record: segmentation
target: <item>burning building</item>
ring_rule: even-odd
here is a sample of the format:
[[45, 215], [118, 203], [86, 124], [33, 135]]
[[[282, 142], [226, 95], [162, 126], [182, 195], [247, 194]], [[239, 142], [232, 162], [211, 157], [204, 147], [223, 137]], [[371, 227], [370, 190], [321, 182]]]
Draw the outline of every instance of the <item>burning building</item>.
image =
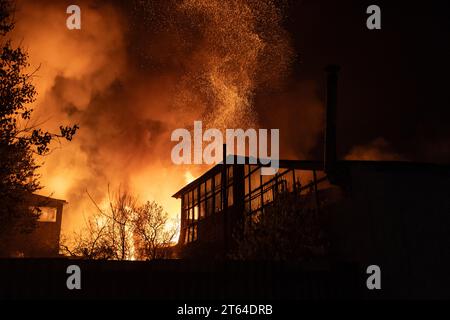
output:
[[[186, 257], [215, 257], [224, 258], [233, 242], [233, 230], [248, 219], [257, 221], [257, 217], [272, 204], [278, 193], [286, 191], [295, 195], [307, 197], [312, 205], [326, 210], [317, 212], [325, 222], [323, 226], [330, 238], [330, 256], [340, 261], [349, 261], [364, 265], [378, 264], [388, 268], [390, 276], [395, 276], [401, 285], [406, 285], [410, 276], [425, 274], [429, 261], [439, 261], [438, 266], [448, 265], [450, 258], [450, 241], [446, 230], [450, 229], [450, 199], [447, 194], [450, 189], [450, 167], [446, 165], [429, 164], [400, 161], [362, 161], [336, 160], [337, 67], [329, 67], [327, 71], [327, 104], [324, 161], [280, 160], [280, 170], [275, 176], [264, 176], [260, 174], [261, 165], [218, 164], [177, 192], [173, 197], [181, 199], [181, 231], [178, 245]], [[421, 283], [422, 289], [427, 284]]]
[[[271, 176], [261, 175], [262, 164], [253, 164], [218, 164], [177, 192], [173, 197], [181, 199], [182, 207], [180, 240], [179, 244], [188, 255], [202, 255], [211, 256], [211, 252], [219, 256], [225, 255], [233, 241], [233, 231], [242, 223], [246, 221], [257, 221], [260, 214], [273, 203], [278, 194], [286, 192], [304, 196], [313, 192], [317, 198], [330, 186], [320, 162], [313, 161], [281, 160], [278, 174]], [[247, 163], [249, 159], [245, 158]]]

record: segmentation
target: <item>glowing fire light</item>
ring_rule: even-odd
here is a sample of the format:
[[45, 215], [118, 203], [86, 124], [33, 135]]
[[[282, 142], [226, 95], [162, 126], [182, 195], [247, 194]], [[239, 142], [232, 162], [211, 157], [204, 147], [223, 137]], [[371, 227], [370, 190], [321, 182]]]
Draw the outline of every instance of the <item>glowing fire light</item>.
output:
[[[96, 212], [86, 191], [104, 208], [108, 184], [113, 188], [124, 185], [139, 197], [140, 201], [153, 200], [162, 205], [172, 218], [179, 218], [181, 204], [170, 196], [200, 173], [197, 168], [185, 172], [170, 162], [170, 132], [184, 123], [203, 119], [211, 127], [257, 127], [252, 102], [254, 91], [261, 84], [275, 83], [288, 67], [291, 51], [288, 39], [281, 27], [279, 11], [271, 1], [170, 0], [155, 11], [158, 1], [133, 1], [137, 15], [142, 13], [144, 17], [127, 16], [112, 4], [105, 2], [96, 6], [83, 6], [82, 31], [75, 34], [63, 27], [67, 17], [65, 11], [52, 2], [22, 1], [17, 14], [17, 24], [14, 35], [28, 51], [32, 68], [40, 67], [35, 82], [39, 95], [34, 107], [35, 118], [44, 130], [57, 131], [59, 125], [77, 123], [80, 129], [73, 141], [63, 145], [46, 158], [42, 171], [42, 193], [67, 200], [62, 223], [63, 233], [69, 236], [84, 226], [83, 212], [90, 216]], [[136, 36], [136, 51], [130, 52], [128, 35]], [[149, 32], [142, 33], [141, 28], [129, 31], [130, 25], [141, 25]], [[161, 16], [154, 13], [166, 10]], [[142, 71], [141, 65], [150, 67]]]
[[195, 178], [190, 171], [186, 171], [184, 175], [186, 184], [188, 184], [193, 181], [195, 180]]

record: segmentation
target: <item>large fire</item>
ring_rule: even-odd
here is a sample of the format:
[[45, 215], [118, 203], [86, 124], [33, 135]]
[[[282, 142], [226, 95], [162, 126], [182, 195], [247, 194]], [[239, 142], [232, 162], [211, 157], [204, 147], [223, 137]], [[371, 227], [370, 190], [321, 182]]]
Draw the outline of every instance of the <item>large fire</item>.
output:
[[134, 1], [128, 5], [119, 5], [78, 1], [82, 17], [81, 30], [68, 30], [65, 26], [67, 15], [64, 6], [54, 1], [18, 1], [16, 15], [17, 21], [14, 38], [28, 50], [32, 69], [40, 66], [34, 81], [39, 95], [35, 107], [34, 121], [45, 129], [55, 131], [60, 124], [77, 123], [81, 127], [73, 142], [57, 146], [49, 156], [39, 160], [42, 164], [40, 171], [43, 188], [40, 193], [68, 200], [63, 221], [63, 232], [67, 235], [83, 227], [85, 217], [96, 211], [87, 192], [100, 204], [106, 200], [108, 186], [125, 188], [143, 201], [153, 200], [162, 205], [172, 218], [178, 218], [180, 205], [171, 195], [203, 171], [204, 167], [185, 167], [173, 165], [170, 159], [170, 134], [172, 130], [192, 124], [194, 120], [203, 120], [208, 126], [217, 128], [258, 126], [258, 120], [252, 106], [252, 98], [257, 88], [276, 84], [288, 70], [292, 54], [287, 35], [281, 26], [281, 11], [269, 0], [228, 1], [210, 0], [185, 0], [181, 1]]

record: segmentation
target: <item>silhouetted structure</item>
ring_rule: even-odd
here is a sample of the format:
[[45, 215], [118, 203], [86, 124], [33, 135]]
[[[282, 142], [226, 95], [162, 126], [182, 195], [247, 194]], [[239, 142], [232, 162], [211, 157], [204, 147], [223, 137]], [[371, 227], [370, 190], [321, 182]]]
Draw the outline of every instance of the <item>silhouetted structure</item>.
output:
[[274, 200], [280, 192], [289, 192], [304, 196], [312, 193], [317, 196], [330, 186], [325, 177], [322, 162], [282, 160], [277, 174], [273, 176], [261, 176], [261, 165], [226, 164], [226, 175], [222, 164], [217, 165], [176, 193], [174, 197], [182, 199], [181, 229], [179, 243], [185, 256], [223, 257], [233, 244], [233, 233], [248, 221], [257, 221], [258, 217]]
[[66, 201], [34, 194], [30, 196], [30, 206], [37, 207], [41, 210], [41, 215], [34, 230], [30, 233], [16, 234], [11, 251], [15, 257], [56, 257], [59, 253], [59, 246], [63, 207]]
[[[232, 243], [232, 231], [247, 219], [253, 219], [272, 202], [278, 192], [285, 190], [308, 198], [310, 203], [317, 206], [324, 222], [323, 227], [329, 237], [331, 246], [329, 256], [333, 261], [352, 262], [361, 266], [380, 265], [389, 279], [393, 281], [401, 293], [409, 296], [420, 295], [438, 296], [443, 293], [442, 289], [450, 285], [450, 281], [441, 279], [450, 265], [450, 238], [448, 234], [450, 227], [450, 166], [445, 165], [381, 161], [336, 161], [336, 134], [335, 120], [337, 101], [337, 67], [328, 67], [326, 143], [324, 161], [303, 161], [281, 160], [279, 174], [269, 177], [259, 175], [260, 165], [217, 165], [176, 193], [174, 197], [181, 199], [181, 233], [179, 245], [183, 257], [224, 258]], [[441, 283], [440, 290], [436, 290], [436, 283]]]
[[325, 162], [315, 161], [281, 160], [279, 164], [281, 168], [275, 176], [262, 176], [259, 159], [252, 159], [245, 157], [227, 156], [222, 163], [235, 163], [224, 165], [217, 165], [176, 193], [173, 197], [182, 199], [181, 210], [181, 228], [179, 246], [183, 257], [216, 257], [223, 258], [233, 245], [233, 234], [243, 227], [249, 221], [257, 221], [260, 214], [273, 202], [277, 195], [283, 192], [293, 193], [301, 197], [308, 198], [319, 209], [319, 198], [323, 198], [323, 190], [327, 189], [331, 190], [331, 185], [325, 172], [334, 173], [336, 160], [336, 127], [335, 123], [337, 100], [337, 74], [339, 67], [330, 65], [327, 69], [327, 116]]

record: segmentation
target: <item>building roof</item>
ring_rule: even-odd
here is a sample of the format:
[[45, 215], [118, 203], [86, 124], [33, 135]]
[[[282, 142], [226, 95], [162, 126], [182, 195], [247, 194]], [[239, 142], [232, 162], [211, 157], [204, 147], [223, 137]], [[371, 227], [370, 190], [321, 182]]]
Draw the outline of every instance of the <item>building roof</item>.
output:
[[30, 199], [34, 206], [40, 206], [45, 207], [43, 206], [53, 207], [67, 204], [67, 201], [53, 198], [46, 196], [35, 194], [30, 194]]
[[[335, 164], [340, 167], [356, 167], [361, 166], [367, 168], [382, 170], [428, 170], [426, 171], [435, 170], [443, 170], [448, 173], [450, 173], [450, 164], [437, 164], [401, 161], [376, 161], [354, 160], [340, 160]], [[293, 168], [303, 170], [324, 170], [323, 161], [305, 160], [279, 160], [279, 168]], [[200, 184], [206, 179], [220, 171], [222, 165], [222, 161], [208, 170], [198, 178], [191, 182], [175, 193], [172, 197], [176, 198], [180, 198], [182, 194]], [[235, 159], [234, 163], [237, 163], [236, 159], [245, 160], [245, 164], [256, 164], [254, 163], [249, 163], [249, 159], [255, 161], [255, 158], [243, 157], [234, 155]], [[227, 157], [227, 161], [226, 162], [231, 164], [229, 160], [232, 155]], [[258, 162], [255, 163], [260, 165]]]
[[[323, 169], [323, 163], [319, 161], [301, 160], [279, 160], [279, 168], [293, 168], [307, 170], [319, 170]], [[208, 170], [203, 174], [199, 177], [185, 186], [173, 195], [172, 197], [176, 198], [180, 198], [182, 194], [204, 181], [206, 179], [220, 171], [223, 162], [220, 162]], [[234, 156], [234, 164], [248, 164], [253, 165], [270, 166], [268, 165], [261, 165], [257, 159], [251, 157], [247, 157], [228, 155], [226, 161], [227, 164], [231, 164], [231, 160], [232, 160]], [[251, 160], [254, 163], [250, 163]]]

